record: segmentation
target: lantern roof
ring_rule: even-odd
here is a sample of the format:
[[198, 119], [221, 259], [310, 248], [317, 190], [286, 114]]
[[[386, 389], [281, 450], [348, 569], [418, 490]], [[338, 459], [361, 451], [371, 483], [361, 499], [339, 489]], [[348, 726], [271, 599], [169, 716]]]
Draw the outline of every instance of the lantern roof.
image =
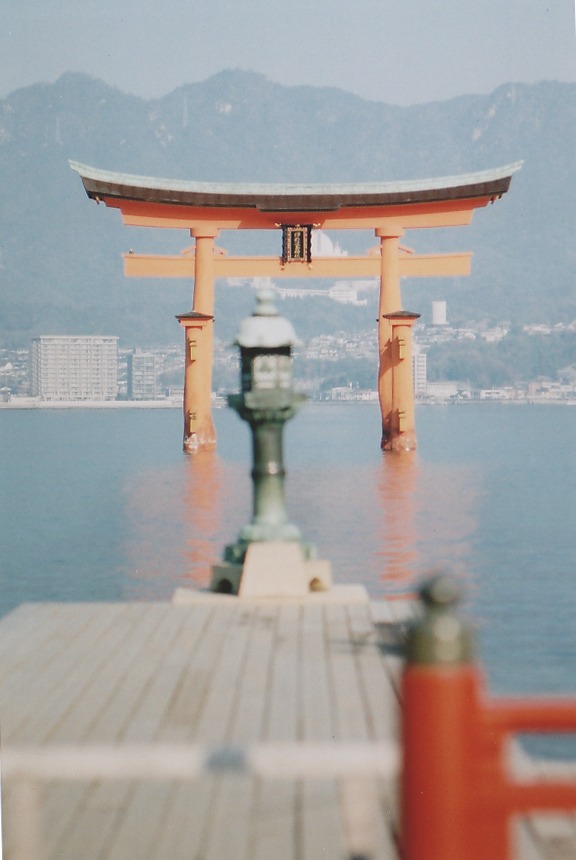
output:
[[295, 346], [300, 343], [289, 320], [279, 314], [274, 302], [275, 290], [269, 286], [258, 289], [256, 301], [256, 306], [252, 315], [242, 320], [234, 344], [246, 349], [275, 349]]

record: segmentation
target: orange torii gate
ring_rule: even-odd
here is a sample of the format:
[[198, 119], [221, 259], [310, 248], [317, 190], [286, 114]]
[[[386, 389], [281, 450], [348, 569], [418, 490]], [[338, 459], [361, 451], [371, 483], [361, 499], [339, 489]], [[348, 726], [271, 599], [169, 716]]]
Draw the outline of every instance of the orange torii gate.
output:
[[[339, 184], [243, 184], [185, 181], [136, 176], [101, 170], [71, 161], [70, 166], [79, 174], [89, 197], [121, 211], [125, 225], [184, 229], [195, 239], [193, 247], [176, 256], [128, 254], [124, 256], [125, 275], [133, 277], [191, 277], [194, 281], [192, 312], [177, 317], [186, 332], [186, 361], [184, 395], [184, 450], [189, 451], [216, 445], [211, 409], [214, 291], [214, 280], [225, 277], [380, 278], [378, 321], [379, 359], [378, 387], [382, 418], [382, 449], [407, 451], [416, 447], [411, 369], [411, 326], [418, 315], [401, 310], [400, 277], [469, 275], [470, 253], [419, 255], [404, 250], [399, 242], [406, 229], [469, 225], [474, 210], [495, 201], [508, 190], [513, 173], [521, 167], [521, 161], [504, 167], [453, 177], [398, 182]], [[373, 229], [380, 245], [364, 256], [313, 257], [311, 253], [311, 230]], [[224, 250], [215, 246], [215, 240], [224, 230], [269, 230], [282, 230], [282, 253], [274, 257], [228, 256]]]

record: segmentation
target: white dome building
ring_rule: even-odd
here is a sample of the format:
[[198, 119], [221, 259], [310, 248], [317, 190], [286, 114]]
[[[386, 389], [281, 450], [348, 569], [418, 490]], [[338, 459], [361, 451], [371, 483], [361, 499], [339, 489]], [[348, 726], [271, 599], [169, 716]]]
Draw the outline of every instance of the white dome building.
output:
[[312, 257], [348, 256], [347, 252], [342, 250], [338, 244], [333, 242], [327, 234], [320, 230], [313, 230], [311, 242], [312, 250]]

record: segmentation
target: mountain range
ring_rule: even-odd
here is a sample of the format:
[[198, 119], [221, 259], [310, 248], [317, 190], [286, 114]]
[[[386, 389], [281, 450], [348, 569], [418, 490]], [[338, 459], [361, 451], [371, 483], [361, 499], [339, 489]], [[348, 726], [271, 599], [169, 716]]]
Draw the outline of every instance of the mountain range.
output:
[[[54, 83], [34, 85], [15, 91], [0, 101], [0, 346], [27, 346], [32, 336], [53, 333], [118, 334], [123, 345], [175, 343], [181, 335], [174, 316], [191, 308], [191, 283], [182, 281], [126, 280], [119, 255], [124, 251], [177, 253], [192, 242], [183, 231], [157, 231], [123, 227], [118, 213], [88, 201], [77, 175], [70, 170], [68, 159], [111, 170], [157, 177], [220, 181], [301, 182], [366, 182], [456, 175], [524, 160], [522, 170], [513, 177], [510, 191], [493, 206], [475, 212], [471, 227], [407, 233], [406, 243], [418, 251], [473, 250], [472, 274], [469, 278], [404, 280], [403, 306], [428, 318], [431, 300], [446, 299], [451, 322], [482, 320], [555, 323], [576, 320], [576, 169], [576, 83], [505, 84], [488, 95], [469, 95], [408, 108], [367, 101], [339, 89], [308, 86], [283, 86], [255, 73], [228, 69], [199, 83], [182, 86], [160, 99], [145, 101], [83, 74], [67, 73]], [[301, 336], [347, 328], [360, 330], [374, 325], [375, 295], [368, 307], [339, 306], [322, 298], [295, 300], [283, 307]], [[217, 336], [228, 339], [253, 303], [249, 288], [218, 285], [216, 302]], [[278, 236], [230, 232], [219, 243], [234, 253], [280, 253]], [[335, 238], [353, 254], [376, 244], [373, 234], [361, 232]]]

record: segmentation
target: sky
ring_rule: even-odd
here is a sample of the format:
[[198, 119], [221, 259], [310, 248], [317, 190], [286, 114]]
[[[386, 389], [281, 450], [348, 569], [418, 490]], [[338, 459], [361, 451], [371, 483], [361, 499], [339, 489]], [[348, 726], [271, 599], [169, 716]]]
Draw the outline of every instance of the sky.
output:
[[161, 96], [184, 84], [202, 81], [220, 70], [237, 68], [259, 72], [275, 82], [288, 85], [334, 86], [370, 100], [406, 105], [447, 99], [458, 95], [489, 93], [502, 83], [553, 80], [576, 82], [575, 0], [59, 0], [2, 0], [0, 43], [0, 98], [16, 89], [40, 82], [53, 82], [66, 71], [82, 71], [128, 93], [148, 98]]

